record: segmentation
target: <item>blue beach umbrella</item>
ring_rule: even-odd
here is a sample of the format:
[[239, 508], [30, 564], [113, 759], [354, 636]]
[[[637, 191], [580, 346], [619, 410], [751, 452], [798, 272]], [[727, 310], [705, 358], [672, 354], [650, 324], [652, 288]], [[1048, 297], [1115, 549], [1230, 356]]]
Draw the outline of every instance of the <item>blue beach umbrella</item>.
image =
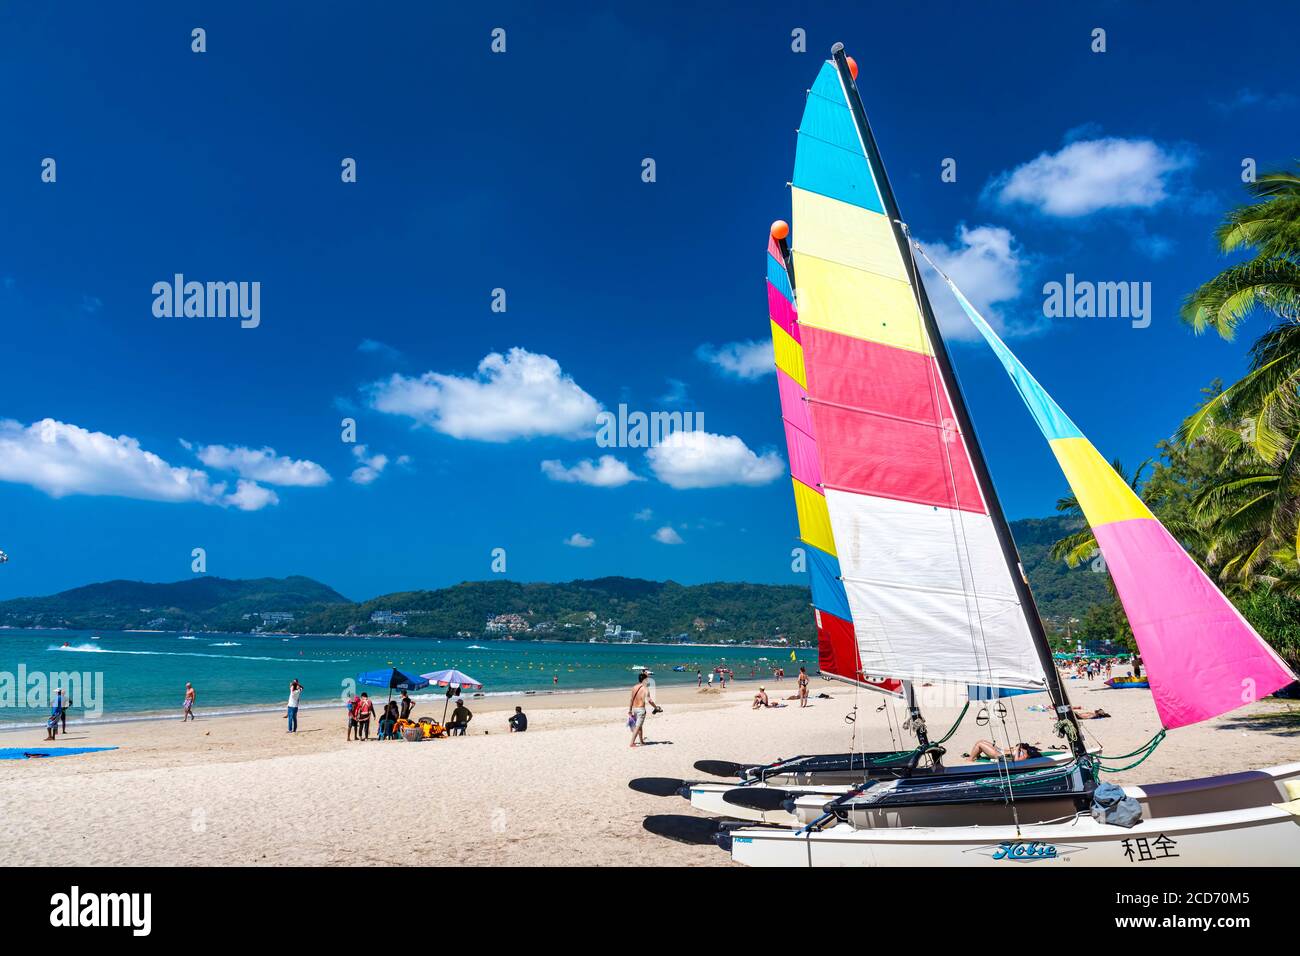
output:
[[393, 689], [416, 690], [428, 686], [430, 682], [423, 677], [409, 675], [392, 667], [363, 673], [357, 676], [357, 683], [362, 685], [388, 688], [390, 701]]

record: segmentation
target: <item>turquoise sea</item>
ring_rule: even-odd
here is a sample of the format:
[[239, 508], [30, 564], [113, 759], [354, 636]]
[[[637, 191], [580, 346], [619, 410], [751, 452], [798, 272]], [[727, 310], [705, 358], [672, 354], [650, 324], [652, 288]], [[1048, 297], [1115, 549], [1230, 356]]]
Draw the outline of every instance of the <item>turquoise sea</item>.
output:
[[[303, 707], [338, 705], [359, 673], [391, 666], [415, 674], [453, 667], [484, 683], [483, 693], [571, 692], [631, 685], [638, 667], [650, 667], [660, 685], [694, 683], [696, 671], [728, 666], [738, 679], [768, 676], [776, 665], [797, 671], [788, 649], [683, 645], [634, 645], [555, 642], [221, 634], [146, 633], [0, 629], [0, 727], [43, 723], [50, 710], [47, 696], [36, 697], [36, 690], [62, 686], [74, 692], [69, 721], [129, 719], [162, 714], [179, 714], [187, 680], [196, 686], [198, 714], [235, 713], [283, 706], [291, 679], [304, 684]], [[418, 698], [446, 693], [430, 688], [412, 695]], [[800, 650], [800, 657], [815, 657], [815, 650]], [[368, 687], [371, 696], [387, 692]]]

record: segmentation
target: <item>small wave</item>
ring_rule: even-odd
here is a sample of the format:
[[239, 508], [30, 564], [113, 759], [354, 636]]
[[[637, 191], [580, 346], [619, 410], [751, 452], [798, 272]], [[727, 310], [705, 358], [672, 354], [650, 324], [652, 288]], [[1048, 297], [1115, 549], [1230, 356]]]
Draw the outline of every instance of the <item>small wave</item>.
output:
[[47, 651], [79, 652], [139, 656], [175, 656], [205, 658], [227, 661], [236, 660], [267, 662], [277, 662], [301, 664], [332, 664], [349, 663], [348, 659], [320, 659], [303, 657], [283, 658], [267, 656], [258, 656], [223, 654], [215, 654], [199, 652], [179, 652], [112, 649], [102, 648], [91, 645], [70, 646], [66, 647], [49, 645]]
[[239, 642], [221, 642], [208, 645], [214, 647], [237, 647], [242, 646]]
[[470, 645], [465, 649], [474, 649], [479, 650], [486, 649], [485, 647], [478, 645]]
[[183, 635], [178, 638], [180, 640], [198, 640], [197, 636], [189, 636]]

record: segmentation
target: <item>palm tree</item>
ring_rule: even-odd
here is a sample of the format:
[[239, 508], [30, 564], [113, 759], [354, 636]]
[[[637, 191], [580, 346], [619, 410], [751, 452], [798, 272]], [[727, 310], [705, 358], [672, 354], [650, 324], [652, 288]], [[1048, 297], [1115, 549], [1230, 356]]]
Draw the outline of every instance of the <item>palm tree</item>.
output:
[[1224, 254], [1242, 250], [1255, 250], [1252, 259], [1229, 267], [1187, 297], [1181, 316], [1199, 333], [1211, 327], [1227, 340], [1233, 338], [1237, 325], [1256, 307], [1267, 309], [1289, 323], [1300, 321], [1300, 174], [1280, 170], [1261, 175], [1246, 187], [1257, 201], [1230, 211], [1216, 231], [1217, 244]]
[[1259, 585], [1294, 594], [1300, 581], [1300, 569], [1295, 564], [1300, 498], [1300, 442], [1290, 442], [1273, 460], [1262, 459], [1248, 439], [1235, 429], [1219, 426], [1204, 432], [1197, 445], [1211, 446], [1221, 459], [1214, 475], [1195, 492], [1192, 503], [1195, 522], [1204, 534], [1205, 564], [1213, 569], [1221, 584], [1231, 592], [1247, 593]]
[[1252, 249], [1252, 258], [1229, 267], [1186, 297], [1180, 314], [1198, 334], [1212, 328], [1227, 340], [1233, 338], [1240, 321], [1257, 308], [1271, 312], [1279, 321], [1253, 344], [1249, 374], [1204, 405], [1182, 424], [1178, 437], [1185, 442], [1194, 441], [1214, 426], [1234, 422], [1248, 424], [1256, 452], [1270, 462], [1282, 455], [1296, 431], [1300, 389], [1300, 174], [1282, 171], [1263, 174], [1247, 187], [1257, 201], [1230, 211], [1216, 231], [1218, 248], [1225, 254]]

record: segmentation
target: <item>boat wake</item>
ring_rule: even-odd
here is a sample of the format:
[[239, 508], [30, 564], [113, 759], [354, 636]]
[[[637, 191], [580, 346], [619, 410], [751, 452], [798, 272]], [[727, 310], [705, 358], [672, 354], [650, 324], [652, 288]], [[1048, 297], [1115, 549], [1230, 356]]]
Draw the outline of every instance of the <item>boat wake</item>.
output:
[[[318, 663], [323, 664], [334, 664], [347, 663], [348, 659], [323, 659], [319, 660], [302, 657], [282, 658], [267, 656], [220, 654], [197, 652], [179, 652], [109, 649], [87, 644], [75, 646], [49, 646], [46, 651], [75, 652], [143, 656], [176, 656], [206, 658], [225, 660], [241, 660], [265, 662], [278, 662], [302, 664]], [[213, 646], [241, 646], [233, 643], [233, 645], [211, 645]]]

